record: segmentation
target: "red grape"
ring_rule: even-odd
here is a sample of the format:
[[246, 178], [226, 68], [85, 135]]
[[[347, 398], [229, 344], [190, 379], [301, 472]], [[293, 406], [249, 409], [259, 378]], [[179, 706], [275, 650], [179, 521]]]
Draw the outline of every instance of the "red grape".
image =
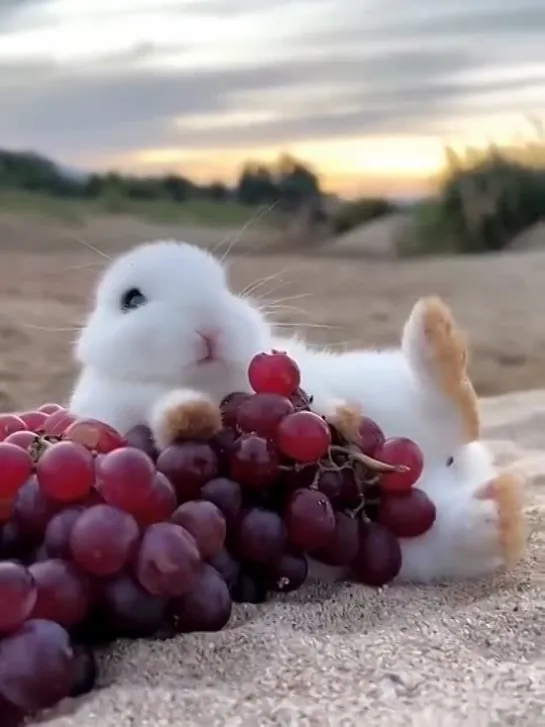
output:
[[286, 416], [294, 412], [294, 407], [290, 400], [284, 396], [272, 393], [262, 393], [253, 395], [241, 403], [238, 409], [237, 424], [239, 430], [248, 433], [254, 433], [266, 439], [274, 441], [276, 437], [279, 423]]
[[169, 604], [169, 610], [174, 627], [177, 632], [185, 633], [196, 632], [215, 632], [220, 630], [228, 623], [232, 608], [232, 600], [226, 583], [216, 570], [211, 566], [205, 563], [192, 588], [182, 596], [171, 600]]
[[81, 569], [90, 574], [98, 576], [112, 575], [120, 571], [131, 559], [135, 551], [139, 538], [139, 528], [133, 517], [128, 513], [109, 505], [98, 504], [84, 511], [73, 525], [70, 537], [70, 546], [73, 560]]
[[43, 412], [39, 411], [31, 411], [20, 414], [19, 417], [25, 424], [27, 428], [31, 431], [36, 432], [42, 432], [49, 415]]
[[201, 500], [199, 501], [189, 501], [179, 506], [171, 516], [171, 521], [181, 526], [194, 537], [203, 560], [210, 558], [219, 552], [224, 546], [226, 534], [226, 521], [218, 507], [211, 502]]
[[331, 432], [326, 422], [318, 415], [309, 411], [299, 411], [285, 417], [279, 424], [277, 434], [277, 444], [280, 451], [285, 455], [298, 462], [313, 462], [317, 461], [326, 455], [331, 444]]
[[143, 510], [152, 494], [155, 480], [156, 471], [152, 460], [141, 450], [129, 446], [116, 449], [102, 456], [96, 463], [96, 486], [98, 491], [107, 503], [131, 513], [139, 512]]
[[153, 462], [156, 462], [159, 452], [154, 441], [151, 429], [145, 425], [136, 425], [126, 433], [125, 438], [128, 445], [144, 452], [151, 458]]
[[73, 661], [73, 670], [72, 681], [69, 696], [73, 698], [79, 697], [88, 693], [94, 688], [97, 677], [97, 664], [92, 650], [84, 645], [78, 644], [73, 647], [74, 656]]
[[418, 445], [408, 438], [390, 438], [376, 451], [375, 456], [381, 462], [393, 465], [401, 465], [408, 468], [404, 471], [383, 473], [381, 477], [381, 486], [387, 492], [393, 494], [400, 493], [407, 493], [418, 480], [423, 470], [423, 455]]
[[386, 439], [382, 430], [375, 421], [367, 417], [362, 417], [360, 421], [356, 443], [362, 452], [370, 456], [375, 457], [377, 451], [384, 443]]
[[379, 523], [369, 522], [360, 522], [358, 550], [356, 557], [350, 566], [357, 580], [364, 584], [377, 587], [383, 586], [393, 580], [400, 571], [402, 563], [402, 554], [398, 540], [392, 533]]
[[141, 638], [154, 636], [161, 628], [164, 622], [167, 599], [163, 597], [151, 594], [139, 585], [133, 578], [126, 574], [121, 574], [108, 579], [102, 585], [99, 603], [99, 610], [101, 615], [120, 637]]
[[255, 563], [274, 563], [283, 553], [286, 543], [286, 529], [280, 516], [272, 511], [257, 507], [246, 510], [240, 518], [237, 529], [234, 535], [237, 554], [243, 559]]
[[61, 437], [69, 426], [76, 420], [76, 416], [62, 409], [54, 413], [49, 416], [44, 425], [44, 434], [51, 437]]
[[335, 512], [335, 528], [332, 535], [325, 546], [312, 555], [327, 565], [336, 566], [340, 566], [349, 565], [357, 556], [359, 545], [359, 521], [341, 512]]
[[227, 478], [215, 478], [204, 485], [201, 490], [201, 498], [215, 504], [222, 513], [228, 524], [230, 524], [236, 519], [240, 512], [242, 504], [242, 495], [240, 485], [236, 482]]
[[436, 517], [436, 507], [424, 491], [414, 487], [408, 494], [401, 496], [383, 496], [380, 501], [379, 512], [379, 521], [396, 536], [402, 538], [418, 537], [426, 532], [432, 527]]
[[286, 593], [296, 590], [302, 586], [306, 579], [308, 574], [308, 563], [306, 557], [302, 555], [293, 554], [288, 552], [284, 554], [267, 569], [267, 580], [268, 584], [273, 590]]
[[175, 491], [171, 484], [165, 475], [160, 472], [156, 472], [148, 498], [138, 509], [134, 509], [133, 515], [140, 526], [146, 526], [158, 522], [168, 520], [176, 508], [177, 500]]
[[289, 541], [294, 548], [303, 551], [312, 552], [326, 546], [335, 531], [335, 515], [330, 502], [326, 496], [317, 490], [301, 489], [294, 492], [287, 505], [285, 518]]
[[76, 506], [65, 508], [53, 516], [46, 526], [44, 537], [44, 544], [47, 552], [50, 558], [59, 558], [67, 560], [71, 559], [70, 537], [73, 526], [84, 510], [84, 506]]
[[21, 447], [23, 449], [27, 450], [37, 441], [39, 441], [39, 436], [35, 433], [29, 430], [19, 430], [8, 435], [4, 440], [4, 442]]
[[23, 420], [18, 416], [11, 414], [0, 415], [0, 441], [2, 441], [10, 434], [14, 432], [28, 429]]
[[297, 363], [284, 352], [273, 351], [272, 353], [259, 353], [251, 360], [248, 370], [248, 376], [250, 384], [256, 393], [274, 393], [289, 397], [296, 393], [301, 381], [301, 375]]
[[64, 411], [64, 408], [58, 404], [54, 403], [45, 403], [39, 407], [38, 411], [42, 412], [49, 415], [56, 413], [60, 411]]
[[34, 579], [37, 589], [37, 598], [31, 614], [31, 618], [45, 619], [56, 622], [68, 629], [77, 624], [85, 618], [88, 612], [90, 604], [90, 583], [86, 576], [78, 572], [74, 566], [67, 562], [59, 559], [51, 559], [41, 562], [34, 563], [28, 569]]
[[238, 414], [239, 408], [241, 404], [252, 397], [252, 395], [245, 392], [233, 392], [225, 397], [220, 404], [220, 410], [224, 427], [229, 428], [235, 428], [237, 424]]
[[94, 452], [105, 454], [119, 448], [127, 445], [126, 440], [111, 426], [103, 422], [93, 419], [85, 419], [76, 421], [67, 427], [63, 435], [63, 439], [79, 443]]
[[47, 497], [42, 491], [38, 483], [36, 475], [32, 475], [19, 490], [13, 503], [12, 516], [22, 532], [27, 536], [33, 539], [42, 539], [49, 520], [63, 507], [60, 502]]
[[91, 492], [95, 479], [95, 467], [92, 454], [80, 443], [65, 441], [48, 447], [39, 458], [36, 467], [36, 474], [40, 488], [47, 497], [64, 502], [72, 502], [82, 499]]
[[39, 619], [32, 619], [23, 624], [19, 630], [0, 641], [0, 694], [28, 714], [54, 706], [69, 694], [73, 677], [74, 656], [67, 631], [55, 622]]
[[209, 565], [210, 565], [216, 569], [226, 583], [231, 593], [236, 584], [240, 573], [240, 566], [227, 549], [223, 548], [208, 560]]
[[173, 443], [160, 452], [157, 462], [157, 469], [167, 476], [173, 486], [180, 502], [198, 498], [202, 486], [217, 475], [218, 462], [217, 456], [209, 444], [198, 442]]
[[243, 434], [237, 441], [234, 449], [229, 458], [230, 470], [230, 475], [245, 488], [260, 489], [273, 483], [279, 474], [279, 459], [273, 444], [255, 434]]
[[4, 442], [0, 442], [0, 499], [11, 499], [30, 476], [32, 468], [32, 461], [28, 452], [13, 444]]
[[21, 565], [10, 561], [0, 562], [0, 632], [8, 632], [16, 629], [29, 617], [36, 602], [37, 596], [36, 585], [32, 576], [28, 569]]
[[157, 523], [148, 527], [143, 536], [136, 560], [136, 575], [139, 582], [150, 594], [161, 596], [181, 596], [192, 588], [202, 567], [202, 562], [196, 541], [185, 529], [174, 523]]

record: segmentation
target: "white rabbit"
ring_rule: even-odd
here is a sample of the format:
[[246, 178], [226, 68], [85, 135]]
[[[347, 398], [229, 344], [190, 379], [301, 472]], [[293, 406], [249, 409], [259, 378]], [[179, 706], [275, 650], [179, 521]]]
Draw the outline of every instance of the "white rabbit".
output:
[[310, 347], [301, 340], [276, 337], [257, 307], [230, 292], [223, 267], [210, 254], [185, 243], [159, 242], [134, 248], [113, 263], [98, 285], [95, 308], [77, 344], [77, 357], [83, 368], [69, 404], [75, 414], [103, 419], [123, 432], [135, 424], [149, 421], [160, 444], [165, 445], [179, 422], [201, 426], [204, 417], [218, 418], [217, 405], [226, 393], [248, 389], [247, 366], [253, 354], [273, 348], [285, 350], [300, 364], [303, 388], [314, 397], [313, 408], [346, 430], [353, 425], [356, 409], [377, 421], [388, 436], [406, 436], [419, 443], [426, 464], [418, 484], [436, 503], [437, 518], [433, 528], [421, 537], [402, 541], [403, 567], [399, 579], [418, 582], [483, 576], [519, 560], [524, 544], [524, 522], [518, 475], [496, 471], [486, 448], [479, 441], [479, 417], [476, 397], [466, 372], [466, 350], [449, 310], [437, 298], [418, 301], [406, 325], [399, 349], [381, 351], [363, 350], [339, 354]]

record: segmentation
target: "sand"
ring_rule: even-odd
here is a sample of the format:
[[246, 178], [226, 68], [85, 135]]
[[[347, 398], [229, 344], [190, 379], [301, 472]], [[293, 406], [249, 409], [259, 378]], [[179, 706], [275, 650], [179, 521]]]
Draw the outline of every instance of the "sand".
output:
[[446, 726], [541, 725], [545, 708], [545, 454], [545, 390], [506, 395], [482, 401], [486, 436], [502, 463], [516, 463], [534, 475], [526, 497], [531, 534], [527, 557], [514, 571], [479, 582], [431, 587], [391, 586], [379, 592], [355, 585], [312, 586], [264, 605], [236, 605], [230, 625], [221, 633], [188, 635], [164, 642], [124, 642], [101, 655], [101, 690], [79, 701], [63, 703], [62, 714], [50, 721], [50, 727], [194, 726], [351, 725], [442, 727]]

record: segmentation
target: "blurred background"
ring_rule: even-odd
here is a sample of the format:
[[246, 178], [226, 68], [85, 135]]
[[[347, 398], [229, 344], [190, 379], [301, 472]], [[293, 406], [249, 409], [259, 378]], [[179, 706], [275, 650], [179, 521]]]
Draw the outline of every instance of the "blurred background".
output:
[[545, 136], [541, 126], [545, 108], [545, 7], [540, 0], [458, 0], [441, 4], [431, 0], [53, 0], [0, 0], [0, 407], [35, 406], [40, 399], [65, 397], [73, 374], [70, 346], [88, 308], [91, 287], [111, 255], [140, 241], [172, 236], [228, 253], [235, 287], [256, 283], [256, 293], [286, 328], [301, 327], [311, 339], [342, 347], [396, 344], [402, 323], [419, 294], [444, 295], [469, 334], [473, 350], [472, 375], [482, 395], [545, 385], [544, 277], [545, 269]]

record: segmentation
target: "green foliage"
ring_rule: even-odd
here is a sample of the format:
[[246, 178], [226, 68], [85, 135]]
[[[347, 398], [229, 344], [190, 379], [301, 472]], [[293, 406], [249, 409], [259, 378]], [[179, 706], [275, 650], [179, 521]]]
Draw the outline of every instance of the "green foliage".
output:
[[501, 151], [492, 146], [485, 153], [477, 154], [470, 150], [463, 158], [451, 150], [447, 150], [447, 165], [437, 200], [423, 203], [416, 212], [411, 233], [400, 243], [400, 251], [406, 254], [478, 253], [498, 251], [507, 247], [516, 235], [541, 220], [545, 219], [545, 167], [540, 156], [515, 155], [512, 150]]
[[348, 231], [353, 228], [392, 213], [396, 210], [396, 206], [382, 198], [361, 198], [351, 202], [344, 203], [333, 215], [333, 223], [335, 234], [341, 234]]

